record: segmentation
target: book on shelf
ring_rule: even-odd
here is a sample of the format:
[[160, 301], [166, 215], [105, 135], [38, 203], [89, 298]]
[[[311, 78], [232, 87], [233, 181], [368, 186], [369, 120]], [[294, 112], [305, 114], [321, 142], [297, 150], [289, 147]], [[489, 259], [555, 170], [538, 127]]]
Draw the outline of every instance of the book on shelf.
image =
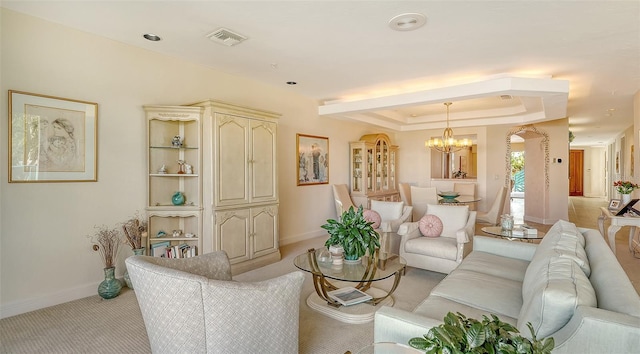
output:
[[155, 257], [170, 258], [187, 258], [197, 256], [197, 246], [184, 243], [175, 245], [171, 245], [171, 241], [164, 241], [162, 242], [152, 243], [150, 249], [151, 247], [151, 255]]
[[344, 306], [348, 306], [360, 303], [367, 301], [372, 300], [372, 296], [353, 287], [347, 287], [335, 290], [334, 290], [327, 293], [330, 298], [338, 302]]
[[165, 257], [167, 248], [171, 246], [169, 241], [163, 241], [165, 242], [152, 243], [150, 249], [151, 247], [151, 254], [149, 255], [156, 257]]

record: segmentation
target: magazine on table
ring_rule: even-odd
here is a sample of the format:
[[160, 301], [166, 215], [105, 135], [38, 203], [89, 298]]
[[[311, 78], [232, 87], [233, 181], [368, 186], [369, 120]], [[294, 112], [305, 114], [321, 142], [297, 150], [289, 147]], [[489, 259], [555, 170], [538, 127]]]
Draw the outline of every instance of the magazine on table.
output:
[[327, 293], [331, 299], [337, 301], [343, 305], [343, 306], [347, 306], [356, 304], [367, 301], [372, 299], [372, 296], [353, 287], [346, 287], [344, 288], [338, 289]]

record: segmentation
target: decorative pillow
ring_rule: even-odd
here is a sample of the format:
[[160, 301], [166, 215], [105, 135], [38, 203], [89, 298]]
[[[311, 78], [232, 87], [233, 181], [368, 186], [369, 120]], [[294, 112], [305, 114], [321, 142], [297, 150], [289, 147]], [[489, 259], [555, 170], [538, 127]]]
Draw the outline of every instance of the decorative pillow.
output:
[[428, 204], [426, 213], [437, 216], [442, 222], [443, 228], [441, 236], [445, 237], [456, 238], [456, 234], [458, 230], [464, 229], [469, 218], [469, 206], [466, 205], [462, 206], [434, 205]]
[[403, 214], [404, 202], [395, 202], [383, 201], [371, 200], [371, 209], [379, 213], [381, 217], [385, 220], [395, 220], [400, 218]]
[[364, 219], [369, 222], [373, 222], [372, 227], [375, 229], [379, 228], [381, 222], [381, 218], [379, 213], [373, 210], [367, 209], [366, 208], [363, 212]]
[[596, 293], [589, 280], [576, 263], [570, 259], [561, 257], [549, 257], [543, 266], [532, 269], [528, 266], [523, 283], [523, 305], [518, 316], [517, 327], [521, 333], [528, 333], [527, 322], [531, 322], [536, 336], [541, 338], [550, 336], [564, 326], [571, 319], [577, 306], [586, 306], [593, 307], [597, 305]]
[[440, 218], [434, 215], [430, 214], [425, 214], [419, 221], [419, 228], [422, 234], [427, 237], [438, 237], [441, 235], [443, 228], [443, 224]]

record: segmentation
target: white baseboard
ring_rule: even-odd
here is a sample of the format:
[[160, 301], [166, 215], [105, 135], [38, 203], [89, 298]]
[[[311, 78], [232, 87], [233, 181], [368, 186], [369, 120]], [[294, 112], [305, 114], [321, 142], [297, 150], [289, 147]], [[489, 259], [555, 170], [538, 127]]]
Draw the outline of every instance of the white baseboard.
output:
[[280, 240], [280, 245], [282, 246], [292, 244], [298, 242], [307, 240], [326, 235], [328, 236], [325, 230], [319, 230], [317, 231], [309, 232], [304, 234], [300, 234], [295, 236], [282, 238]]
[[9, 317], [36, 310], [60, 304], [90, 296], [97, 295], [97, 289], [100, 282], [95, 283], [64, 290], [56, 293], [24, 300], [15, 301], [10, 303], [4, 304], [0, 307], [0, 319]]

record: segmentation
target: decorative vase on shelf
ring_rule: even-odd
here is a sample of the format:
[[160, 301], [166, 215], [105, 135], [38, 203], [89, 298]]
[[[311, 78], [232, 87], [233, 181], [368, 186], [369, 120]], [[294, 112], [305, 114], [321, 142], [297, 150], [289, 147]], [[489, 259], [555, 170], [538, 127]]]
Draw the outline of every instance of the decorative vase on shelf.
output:
[[[128, 273], [128, 270], [125, 270], [123, 277], [126, 284], [130, 289], [134, 290], [134, 288]], [[134, 255], [144, 255], [145, 251], [145, 248], [138, 248], [136, 249], [132, 249], [134, 253]]]
[[624, 205], [628, 204], [631, 200], [631, 194], [622, 194], [622, 204]]
[[175, 192], [172, 197], [172, 203], [177, 206], [186, 204], [185, 203], [186, 199], [183, 193], [179, 191], [177, 192]]
[[98, 289], [98, 293], [102, 298], [106, 299], [110, 299], [118, 296], [122, 288], [122, 284], [115, 277], [115, 267], [108, 268], [104, 268], [105, 279], [99, 284]]

